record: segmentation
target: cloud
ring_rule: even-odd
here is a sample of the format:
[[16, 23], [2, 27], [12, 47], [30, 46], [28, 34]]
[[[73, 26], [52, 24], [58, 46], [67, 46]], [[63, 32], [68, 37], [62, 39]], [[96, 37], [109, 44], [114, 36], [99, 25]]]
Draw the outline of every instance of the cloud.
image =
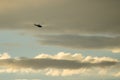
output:
[[[98, 63], [94, 63], [84, 62], [80, 62], [73, 60], [62, 60], [50, 59], [47, 58], [43, 59], [27, 59], [17, 60], [13, 59], [3, 60], [0, 61], [2, 67], [3, 66], [5, 65], [6, 67], [9, 63], [9, 66], [7, 67], [11, 67], [11, 66], [15, 68], [21, 69], [22, 68], [30, 68], [35, 70], [40, 69], [52, 68], [61, 69], [76, 69], [83, 68], [98, 67], [105, 67], [114, 65], [118, 62], [114, 61], [102, 61]], [[34, 66], [31, 65], [32, 63], [33, 65]]]
[[120, 53], [120, 49], [113, 49], [112, 52], [115, 53]]
[[48, 1], [50, 0], [25, 0], [27, 1], [22, 0], [18, 0], [18, 1], [15, 0], [11, 1], [7, 0], [5, 1], [1, 1], [0, 6], [0, 18], [0, 29], [13, 29], [31, 30], [37, 30], [34, 28], [32, 26], [33, 23], [40, 23], [43, 25], [45, 25], [45, 29], [41, 30], [41, 33], [65, 33], [84, 34], [105, 34], [103, 33], [110, 34], [120, 34], [120, 11], [119, 9], [120, 5], [120, 1], [116, 0], [116, 1], [109, 0], [103, 1], [99, 1], [91, 0], [93, 1], [85, 0], [87, 1], [81, 0], [74, 1], [72, 0], [64, 0], [58, 1], [54, 0]]
[[18, 0], [18, 1], [15, 0], [11, 1], [7, 0], [5, 1], [0, 1], [1, 2], [0, 5], [0, 13], [1, 11], [0, 15], [1, 19], [0, 20], [0, 29], [14, 30], [28, 30], [28, 32], [31, 28], [32, 30], [34, 29], [33, 26], [34, 23], [38, 23], [40, 20], [40, 23], [43, 23], [45, 21], [47, 24], [46, 20], [47, 21], [46, 17], [48, 16], [48, 12], [46, 12], [51, 6], [55, 6], [57, 3], [61, 3], [64, 1], [58, 1], [54, 0], [48, 1], [50, 0], [33, 0], [35, 1], [31, 0], [25, 0], [27, 1], [22, 0]]
[[81, 49], [84, 50], [82, 49], [95, 50], [99, 49], [104, 50], [110, 50], [114, 52], [120, 52], [118, 51], [120, 48], [120, 43], [119, 45], [120, 41], [120, 37], [118, 36], [97, 36], [93, 35], [95, 36], [91, 35], [66, 35], [68, 34], [64, 35], [64, 34], [62, 35], [43, 35], [37, 36], [43, 38], [43, 39], [39, 41], [41, 44], [51, 45], [62, 46], [72, 48], [79, 49]]
[[[108, 49], [112, 50], [117, 48], [118, 49], [120, 48], [119, 45], [119, 37], [115, 37], [120, 35], [120, 12], [119, 8], [120, 6], [120, 2], [119, 0], [113, 1], [114, 0], [99, 1], [91, 0], [93, 1], [85, 0], [87, 1], [81, 0], [74, 1], [72, 0], [64, 0], [58, 1], [54, 0], [48, 1], [50, 0], [25, 0], [27, 1], [22, 0], [18, 0], [18, 1], [15, 0], [11, 1], [7, 0], [5, 1], [0, 1], [0, 30], [25, 30], [24, 34], [25, 33], [30, 32], [30, 35], [47, 35], [51, 34], [52, 35], [48, 36], [45, 36], [45, 40], [41, 43], [68, 47], [82, 49]], [[38, 28], [33, 26], [34, 23], [39, 23], [44, 26], [42, 29], [38, 29]], [[78, 36], [78, 34], [83, 35], [88, 34], [92, 36]], [[111, 36], [111, 33], [113, 37], [104, 37], [106, 34]], [[59, 36], [58, 35], [54, 36], [53, 34], [63, 34]], [[103, 36], [98, 36], [98, 35], [102, 35]], [[41, 39], [41, 36], [38, 37]]]
[[106, 71], [109, 70], [112, 72], [113, 69], [117, 70], [118, 69], [119, 71], [120, 64], [119, 60], [110, 58], [108, 57], [95, 57], [89, 56], [85, 57], [80, 54], [76, 53], [77, 54], [73, 54], [61, 52], [62, 53], [59, 53], [55, 55], [41, 54], [33, 58], [15, 58], [1, 59], [0, 62], [0, 67], [1, 67], [0, 71], [1, 73], [4, 72], [9, 72], [7, 73], [15, 72], [19, 72], [34, 73], [41, 72], [47, 74], [45, 75], [60, 76], [60, 75], [63, 76], [76, 74], [85, 73], [89, 73], [91, 71], [96, 71], [96, 69], [99, 71], [101, 71], [101, 69], [105, 69]]
[[0, 54], [0, 59], [7, 59], [11, 58], [10, 54], [9, 56], [8, 53], [2, 53], [4, 54]]
[[114, 74], [114, 76], [119, 77], [120, 77], [120, 72], [118, 72]]
[[17, 80], [42, 80], [40, 79], [14, 79]]
[[14, 79], [17, 80], [29, 80], [27, 79]]

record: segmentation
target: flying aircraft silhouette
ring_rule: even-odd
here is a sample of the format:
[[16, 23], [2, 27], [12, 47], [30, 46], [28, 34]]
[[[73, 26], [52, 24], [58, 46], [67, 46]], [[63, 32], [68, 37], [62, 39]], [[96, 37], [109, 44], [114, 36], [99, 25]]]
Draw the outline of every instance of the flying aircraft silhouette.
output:
[[41, 28], [42, 26], [39, 24], [35, 24], [33, 25]]

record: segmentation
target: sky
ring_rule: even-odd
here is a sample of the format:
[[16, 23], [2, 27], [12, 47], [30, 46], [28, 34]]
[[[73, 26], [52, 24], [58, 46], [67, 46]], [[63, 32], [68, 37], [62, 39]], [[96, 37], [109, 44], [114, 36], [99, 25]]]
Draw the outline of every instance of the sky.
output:
[[[0, 80], [91, 80], [120, 80], [120, 9], [120, 0], [0, 0]], [[41, 28], [34, 26], [34, 24], [40, 24], [44, 27]]]

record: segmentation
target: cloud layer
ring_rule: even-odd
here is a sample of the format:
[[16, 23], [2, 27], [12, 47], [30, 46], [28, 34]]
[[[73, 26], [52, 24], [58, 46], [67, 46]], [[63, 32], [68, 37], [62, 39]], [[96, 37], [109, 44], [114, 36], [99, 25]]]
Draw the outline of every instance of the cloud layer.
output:
[[2, 29], [4, 29], [27, 29], [25, 30], [32, 29], [32, 30], [36, 28], [31, 27], [33, 23], [40, 23], [44, 25], [45, 25], [45, 30], [42, 32], [49, 33], [66, 33], [89, 34], [94, 34], [92, 33], [101, 34], [105, 34], [103, 33], [110, 34], [120, 34], [120, 9], [119, 11], [120, 4], [119, 6], [120, 2], [119, 0], [112, 1], [114, 0], [99, 1], [93, 0], [92, 1], [86, 0], [87, 1], [81, 0], [74, 1], [72, 0], [64, 0], [58, 1], [54, 0], [48, 1], [50, 0], [33, 0], [35, 1], [29, 0], [25, 0], [27, 1], [21, 0], [17, 0], [19, 1], [14, 0], [11, 2], [8, 0], [4, 1], [1, 1], [0, 8], [1, 8], [0, 13], [1, 20], [0, 18], [0, 28]]
[[[120, 63], [119, 60], [110, 58], [108, 57], [93, 57], [89, 56], [85, 57], [80, 54], [74, 54], [66, 53], [60, 52], [62, 53], [59, 53], [55, 55], [41, 54], [33, 58], [9, 58], [9, 56], [7, 60], [6, 58], [4, 59], [3, 57], [6, 57], [7, 54], [0, 55], [2, 56], [2, 60], [1, 58], [0, 61], [0, 68], [1, 66], [0, 72], [28, 72], [26, 73], [33, 72], [43, 72], [47, 75], [57, 76], [61, 75], [62, 76], [70, 75], [83, 73], [87, 73], [93, 71], [93, 72], [97, 70], [98, 70], [99, 73], [101, 71], [99, 70], [106, 69], [103, 71], [105, 71], [109, 70], [112, 74], [112, 71], [120, 70], [119, 67], [120, 67]], [[114, 69], [116, 70], [113, 70]]]
[[95, 50], [99, 49], [106, 50], [110, 50], [114, 52], [115, 53], [119, 53], [120, 47], [120, 43], [119, 45], [120, 41], [120, 37], [118, 36], [103, 36], [105, 35], [101, 36], [99, 36], [93, 35], [95, 36], [91, 35], [41, 35], [43, 36], [39, 36], [37, 37], [41, 37], [44, 39], [39, 41], [44, 44], [54, 45], [68, 47], [70, 48], [83, 49], [81, 50], [85, 49], [92, 50], [90, 49]]
[[[54, 0], [48, 1], [50, 0], [25, 0], [27, 1], [21, 0], [17, 0], [19, 1], [14, 0], [10, 2], [11, 1], [7, 0], [5, 1], [0, 1], [0, 26], [0, 30], [7, 30], [5, 29], [12, 30], [24, 30], [29, 32], [35, 35], [39, 35], [44, 34], [45, 38], [45, 39], [42, 43], [55, 45], [68, 47], [80, 49], [112, 49], [113, 52], [118, 53], [120, 49], [120, 42], [119, 37], [114, 37], [120, 35], [120, 11], [119, 9], [120, 5], [120, 1], [118, 0], [113, 1], [113, 0], [98, 1], [94, 0], [88, 1], [90, 0], [75, 0], [77, 1], [69, 0], [64, 0], [58, 1]], [[44, 26], [42, 29], [38, 29], [38, 28], [33, 26], [34, 23], [39, 23]], [[105, 37], [103, 36], [107, 34], [111, 36], [112, 33], [113, 38]], [[63, 34], [55, 36], [51, 34], [53, 34]], [[92, 36], [85, 36], [83, 35], [88, 34]], [[102, 37], [100, 36], [93, 36], [96, 35], [102, 35]], [[82, 35], [83, 36], [78, 36], [78, 34]], [[50, 33], [52, 36], [49, 36]], [[39, 38], [41, 39], [41, 35]]]

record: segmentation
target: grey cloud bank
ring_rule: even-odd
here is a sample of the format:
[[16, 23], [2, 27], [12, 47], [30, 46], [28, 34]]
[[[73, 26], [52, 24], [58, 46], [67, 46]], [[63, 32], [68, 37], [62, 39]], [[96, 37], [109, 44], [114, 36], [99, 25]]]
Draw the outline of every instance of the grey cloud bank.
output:
[[99, 49], [108, 50], [119, 49], [120, 47], [120, 43], [119, 45], [120, 41], [120, 37], [119, 36], [115, 37], [105, 36], [95, 36], [89, 35], [91, 36], [76, 35], [40, 35], [38, 36], [43, 38], [44, 39], [39, 41], [43, 44], [55, 45], [59, 46], [63, 46], [71, 48], [82, 49], [97, 49], [95, 50]]
[[[97, 0], [90, 0], [92, 1], [86, 0], [78, 0], [74, 1], [70, 0], [63, 0], [56, 2], [58, 1], [52, 0], [51, 1], [45, 0], [46, 1], [40, 0], [42, 1], [35, 0], [34, 2], [30, 0], [30, 1], [27, 0], [25, 5], [22, 3], [25, 1], [16, 1], [13, 3], [12, 3], [8, 4], [8, 7], [11, 7], [13, 8], [6, 8], [8, 9], [9, 12], [7, 12], [7, 10], [3, 9], [2, 13], [0, 15], [1, 17], [0, 22], [0, 28], [9, 29], [35, 29], [31, 27], [30, 27], [32, 23], [39, 22], [45, 25], [46, 25], [46, 32], [61, 33], [61, 32], [68, 33], [85, 33], [92, 34], [90, 33], [102, 34], [106, 33], [107, 34], [120, 34], [120, 13], [119, 9], [120, 5], [119, 6], [120, 1], [118, 0], [107, 0], [103, 1]], [[12, 6], [12, 4], [14, 4], [15, 8], [13, 7]], [[6, 7], [3, 5], [1, 5], [1, 7]], [[6, 2], [5, 4], [7, 4]], [[11, 13], [10, 11], [11, 9]], [[20, 5], [17, 5], [18, 4]]]
[[[116, 49], [118, 50], [113, 52], [120, 52], [120, 46], [119, 42], [120, 30], [120, 9], [119, 11], [120, 5], [119, 6], [120, 2], [119, 0], [76, 0], [75, 1], [71, 0], [64, 0], [58, 1], [54, 0], [48, 1], [50, 0], [37, 0], [31, 1], [33, 0], [27, 0], [25, 1], [21, 0], [10, 2], [8, 4], [8, 0], [6, 1], [1, 1], [0, 9], [0, 30], [25, 30], [25, 34], [27, 31], [35, 35], [39, 35], [43, 34], [45, 36], [44, 39], [46, 40], [39, 42], [44, 44], [62, 46], [80, 49], [106, 49], [106, 50], [110, 49], [111, 50]], [[104, 34], [116, 36], [116, 35], [119, 37], [112, 37], [112, 38], [101, 36], [103, 37], [98, 36], [94, 37], [93, 34], [100, 34], [104, 35]], [[38, 28], [33, 26], [34, 23], [39, 23], [44, 26], [43, 27], [42, 29], [38, 29]], [[92, 35], [90, 36], [78, 36], [78, 34], [82, 35], [87, 34]], [[61, 35], [56, 35], [58, 36], [51, 35], [53, 34], [63, 34]], [[42, 36], [38, 37], [36, 38], [42, 38], [40, 37]], [[50, 36], [48, 35], [51, 34]]]
[[82, 62], [80, 62], [72, 60], [63, 60], [49, 59], [45, 58], [47, 59], [24, 59], [18, 60], [14, 59], [0, 60], [1, 66], [3, 66], [12, 68], [23, 69], [21, 68], [26, 69], [30, 68], [35, 70], [44, 69], [50, 68], [61, 69], [76, 69], [85, 68], [98, 67], [102, 67], [100, 68], [104, 67], [108, 67], [113, 66], [117, 64], [120, 64], [116, 61], [103, 61], [96, 63]]
[[[41, 54], [33, 58], [12, 58], [6, 53], [1, 55], [2, 58], [0, 58], [0, 67], [1, 67], [0, 71], [1, 73], [4, 72], [10, 72], [8, 73], [15, 72], [33, 72], [31, 73], [37, 72], [44, 71], [45, 74], [50, 75], [56, 76], [59, 75], [63, 75], [63, 76], [67, 75], [78, 74], [83, 73], [89, 71], [89, 70], [94, 72], [97, 68], [98, 70], [98, 72], [103, 69], [106, 69], [103, 71], [107, 71], [109, 69], [111, 73], [112, 73], [117, 70], [117, 71], [120, 70], [120, 64], [119, 60], [107, 57], [95, 57], [89, 56], [85, 57], [80, 54], [73, 54], [61, 52], [62, 53], [59, 53], [55, 55]], [[75, 72], [78, 71], [77, 73]]]

